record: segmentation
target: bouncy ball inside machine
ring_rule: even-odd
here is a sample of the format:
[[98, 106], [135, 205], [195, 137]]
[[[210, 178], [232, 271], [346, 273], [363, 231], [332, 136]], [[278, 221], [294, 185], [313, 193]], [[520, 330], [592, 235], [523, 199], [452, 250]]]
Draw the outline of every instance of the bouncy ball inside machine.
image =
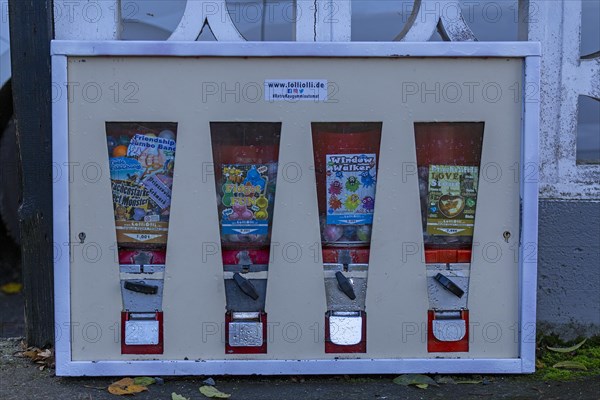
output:
[[120, 271], [120, 281], [123, 309], [121, 316], [121, 354], [162, 354], [164, 350], [163, 333], [163, 315], [162, 306], [167, 242], [176, 147], [177, 123], [145, 122], [106, 122], [106, 129], [109, 163]]
[[366, 353], [366, 317], [365, 306], [371, 235], [376, 194], [377, 173], [382, 123], [312, 123], [312, 131], [316, 179], [323, 259], [327, 307], [325, 318], [325, 353]]
[[267, 315], [265, 307], [274, 202], [275, 198], [281, 123], [239, 122], [212, 122], [210, 126], [211, 132], [218, 210], [219, 216], [226, 299], [225, 330], [225, 354], [254, 354], [267, 352]]

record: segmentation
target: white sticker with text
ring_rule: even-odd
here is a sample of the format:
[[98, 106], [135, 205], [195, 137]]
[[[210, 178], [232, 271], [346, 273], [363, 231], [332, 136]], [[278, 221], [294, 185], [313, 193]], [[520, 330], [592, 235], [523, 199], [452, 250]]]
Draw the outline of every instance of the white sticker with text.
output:
[[327, 101], [327, 96], [328, 84], [327, 80], [317, 79], [272, 79], [265, 81], [264, 85], [265, 101], [287, 101], [291, 102], [302, 101], [309, 101], [322, 102]]

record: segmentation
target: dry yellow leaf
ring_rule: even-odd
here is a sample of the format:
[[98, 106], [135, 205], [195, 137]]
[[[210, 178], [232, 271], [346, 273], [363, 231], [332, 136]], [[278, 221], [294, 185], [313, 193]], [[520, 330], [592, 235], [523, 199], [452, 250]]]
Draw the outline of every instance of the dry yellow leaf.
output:
[[113, 383], [108, 387], [108, 391], [112, 394], [117, 395], [129, 395], [138, 393], [149, 390], [144, 386], [134, 384], [134, 380], [130, 378], [125, 378]]
[[214, 387], [212, 386], [205, 385], [201, 387], [200, 386], [199, 390], [203, 395], [209, 398], [227, 398], [231, 397], [231, 394], [227, 394], [220, 391]]
[[37, 357], [38, 353], [41, 350], [37, 349], [33, 349], [20, 353], [23, 355], [21, 356], [27, 357], [33, 360], [34, 359]]
[[111, 384], [112, 387], [112, 385], [117, 386], [129, 386], [134, 384], [134, 380], [131, 378], [123, 378]]
[[4, 285], [0, 286], [0, 291], [1, 291], [6, 294], [13, 295], [11, 294], [16, 294], [21, 292], [23, 285], [20, 283], [12, 282]]

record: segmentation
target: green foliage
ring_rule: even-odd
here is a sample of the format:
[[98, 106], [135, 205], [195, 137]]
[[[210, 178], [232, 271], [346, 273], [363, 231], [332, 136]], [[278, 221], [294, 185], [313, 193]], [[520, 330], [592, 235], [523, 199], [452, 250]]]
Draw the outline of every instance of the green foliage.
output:
[[[544, 380], [560, 381], [575, 380], [587, 376], [596, 376], [600, 375], [600, 336], [596, 336], [588, 339], [581, 347], [571, 352], [561, 352], [553, 351], [547, 348], [567, 348], [575, 345], [583, 340], [583, 338], [578, 338], [572, 341], [566, 342], [562, 341], [555, 335], [548, 336], [539, 336], [537, 342], [537, 369], [535, 377]], [[587, 369], [587, 371], [571, 369], [555, 368], [552, 366], [565, 361], [572, 361], [584, 365]]]

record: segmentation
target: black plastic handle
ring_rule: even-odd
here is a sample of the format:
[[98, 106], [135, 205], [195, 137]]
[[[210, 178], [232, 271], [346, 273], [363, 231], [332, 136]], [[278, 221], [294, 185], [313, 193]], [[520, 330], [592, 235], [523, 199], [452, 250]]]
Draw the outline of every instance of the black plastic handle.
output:
[[126, 281], [124, 285], [124, 289], [139, 293], [148, 294], [157, 294], [158, 292], [158, 286], [150, 285], [143, 283], [136, 283], [128, 281]]
[[450, 279], [440, 273], [438, 273], [434, 278], [435, 280], [441, 284], [444, 288], [460, 298], [464, 295], [464, 291]]
[[338, 284], [342, 292], [348, 296], [351, 300], [355, 300], [356, 298], [355, 292], [352, 284], [348, 278], [344, 276], [342, 272], [338, 271], [335, 275], [338, 282]]
[[234, 273], [233, 278], [236, 283], [243, 293], [244, 293], [250, 297], [254, 300], [256, 300], [260, 297], [254, 286], [251, 282], [240, 275], [240, 273]]

